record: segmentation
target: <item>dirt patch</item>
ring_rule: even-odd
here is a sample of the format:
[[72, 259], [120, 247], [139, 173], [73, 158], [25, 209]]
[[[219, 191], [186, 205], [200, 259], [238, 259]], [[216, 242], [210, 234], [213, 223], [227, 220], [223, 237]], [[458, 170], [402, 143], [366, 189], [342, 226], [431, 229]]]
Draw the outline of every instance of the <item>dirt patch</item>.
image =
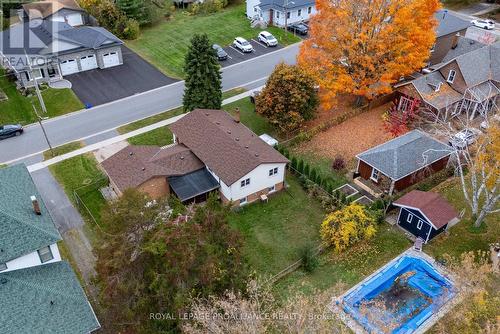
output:
[[391, 135], [384, 129], [382, 117], [383, 113], [389, 108], [389, 103], [352, 118], [317, 135], [311, 140], [300, 145], [297, 149], [300, 152], [314, 154], [332, 159], [339, 155], [352, 165], [354, 157], [357, 154], [391, 139]]

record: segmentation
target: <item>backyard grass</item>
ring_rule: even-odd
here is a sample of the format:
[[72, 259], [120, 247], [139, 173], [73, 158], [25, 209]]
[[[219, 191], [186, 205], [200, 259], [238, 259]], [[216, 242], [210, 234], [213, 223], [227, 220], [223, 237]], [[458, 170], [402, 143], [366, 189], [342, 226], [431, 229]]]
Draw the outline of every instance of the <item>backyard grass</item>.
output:
[[[98, 167], [98, 164], [91, 152], [71, 158], [50, 166], [49, 169], [59, 183], [63, 188], [68, 197], [86, 220], [90, 220], [90, 215], [76, 202], [74, 193], [77, 189], [80, 197], [94, 217], [99, 221], [101, 208], [106, 204], [104, 199], [98, 189], [106, 183], [104, 175]], [[95, 181], [100, 181], [96, 185]]]
[[42, 93], [48, 114], [41, 114], [41, 110], [37, 97], [26, 97], [19, 93], [14, 83], [10, 82], [7, 78], [3, 76], [4, 71], [0, 68], [0, 89], [7, 95], [8, 100], [0, 102], [0, 124], [7, 124], [18, 123], [23, 125], [33, 123], [37, 121], [36, 115], [34, 113], [31, 103], [33, 101], [41, 117], [52, 117], [59, 116], [64, 114], [82, 109], [83, 105], [71, 89], [52, 89], [48, 88], [43, 90]]
[[[143, 28], [138, 39], [126, 43], [130, 48], [157, 67], [168, 76], [179, 78], [183, 77], [184, 58], [194, 34], [201, 33], [206, 33], [212, 42], [224, 46], [231, 44], [235, 37], [240, 36], [248, 39], [256, 37], [260, 29], [254, 29], [250, 27], [250, 22], [245, 15], [245, 4], [230, 5], [219, 12], [206, 15], [190, 15], [187, 11], [179, 10], [174, 13], [171, 19], [149, 28]], [[268, 26], [267, 30], [273, 34], [281, 44], [286, 45], [301, 41], [298, 37], [281, 29]]]
[[48, 150], [46, 150], [43, 154], [44, 160], [47, 160], [57, 156], [65, 154], [71, 152], [80, 148], [83, 147], [82, 142], [78, 141], [76, 142], [72, 142], [53, 148], [52, 151]]
[[466, 205], [458, 177], [448, 180], [432, 190], [440, 193], [460, 212], [465, 208], [466, 210], [463, 219], [457, 224], [449, 229], [448, 232], [443, 233], [435, 238], [425, 247], [425, 251], [429, 253], [434, 257], [439, 259], [445, 254], [457, 257], [466, 252], [473, 251], [484, 250], [485, 251], [489, 249], [489, 243], [496, 242], [500, 239], [500, 215], [490, 214], [485, 220], [479, 229], [475, 228], [471, 219], [471, 213], [469, 207]]
[[319, 245], [319, 228], [324, 215], [324, 211], [317, 202], [306, 194], [298, 182], [293, 176], [288, 176], [287, 181], [291, 188], [271, 196], [268, 203], [256, 203], [242, 207], [240, 211], [234, 212], [230, 215], [229, 220], [230, 225], [239, 230], [243, 237], [244, 241], [243, 251], [251, 267], [260, 275], [273, 275], [299, 259], [299, 249], [303, 246], [309, 244], [315, 246]]
[[298, 290], [302, 291], [306, 293], [316, 290], [324, 290], [334, 286], [341, 282], [350, 287], [354, 285], [383, 265], [410, 247], [411, 243], [405, 237], [402, 232], [385, 223], [378, 226], [378, 232], [372, 239], [367, 242], [360, 243], [341, 254], [335, 254], [331, 249], [327, 249], [319, 258], [319, 265], [313, 273], [308, 274], [299, 269], [278, 282], [275, 288], [276, 293], [285, 299], [290, 293], [294, 293]]
[[276, 130], [274, 128], [265, 118], [255, 112], [255, 105], [251, 103], [249, 98], [247, 97], [223, 106], [223, 109], [234, 115], [236, 108], [240, 108], [240, 118], [241, 122], [258, 135], [266, 133], [277, 138]]

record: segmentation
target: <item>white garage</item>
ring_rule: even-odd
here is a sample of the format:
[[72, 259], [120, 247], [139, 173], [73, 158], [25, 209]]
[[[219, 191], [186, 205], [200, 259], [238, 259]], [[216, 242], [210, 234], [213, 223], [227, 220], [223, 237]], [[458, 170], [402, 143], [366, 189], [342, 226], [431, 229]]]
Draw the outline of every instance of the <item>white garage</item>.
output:
[[117, 52], [109, 52], [111, 53], [107, 53], [103, 54], [102, 59], [103, 57], [103, 67], [106, 68], [115, 66], [120, 65], [120, 61], [119, 56]]
[[96, 55], [89, 55], [80, 58], [81, 70], [84, 71], [95, 69], [98, 67]]
[[77, 59], [70, 59], [62, 61], [60, 63], [61, 74], [63, 75], [67, 75], [79, 72], [78, 64], [76, 60]]

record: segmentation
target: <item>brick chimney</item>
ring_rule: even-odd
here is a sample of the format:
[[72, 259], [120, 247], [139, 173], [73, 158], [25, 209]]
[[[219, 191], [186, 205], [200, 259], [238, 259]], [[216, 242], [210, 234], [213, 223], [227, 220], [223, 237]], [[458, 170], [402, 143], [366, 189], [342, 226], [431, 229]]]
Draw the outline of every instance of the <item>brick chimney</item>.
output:
[[458, 46], [458, 42], [460, 35], [458, 32], [457, 34], [455, 34], [452, 38], [452, 44], [451, 48], [454, 49]]
[[35, 195], [30, 197], [32, 203], [33, 209], [36, 215], [41, 215], [41, 211], [39, 203]]
[[238, 106], [235, 110], [234, 115], [234, 119], [236, 123], [240, 123], [240, 109]]

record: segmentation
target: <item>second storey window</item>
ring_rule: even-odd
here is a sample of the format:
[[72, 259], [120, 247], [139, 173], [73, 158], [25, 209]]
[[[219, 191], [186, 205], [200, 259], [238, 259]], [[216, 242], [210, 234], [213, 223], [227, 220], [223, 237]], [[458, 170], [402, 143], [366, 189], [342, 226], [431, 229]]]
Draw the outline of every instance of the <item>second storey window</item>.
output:
[[5, 270], [8, 269], [6, 263], [0, 263], [0, 272]]
[[450, 70], [448, 75], [447, 82], [452, 83], [453, 83], [456, 73], [454, 70]]
[[37, 250], [40, 258], [41, 263], [44, 263], [53, 259], [54, 258], [50, 248], [49, 246]]
[[272, 176], [277, 174], [278, 172], [278, 168], [276, 167], [277, 168], [270, 169], [269, 172], [269, 176]]
[[250, 183], [250, 178], [248, 178], [246, 179], [241, 181], [240, 183], [241, 187], [244, 187], [249, 185]]
[[288, 12], [286, 13], [287, 19], [290, 19], [290, 12]]
[[311, 14], [312, 10], [312, 7], [308, 7], [308, 14]]
[[299, 9], [298, 12], [298, 16], [301, 16], [302, 10], [303, 9]]
[[276, 14], [276, 18], [278, 18], [279, 20], [280, 16], [280, 12], [277, 11]]

